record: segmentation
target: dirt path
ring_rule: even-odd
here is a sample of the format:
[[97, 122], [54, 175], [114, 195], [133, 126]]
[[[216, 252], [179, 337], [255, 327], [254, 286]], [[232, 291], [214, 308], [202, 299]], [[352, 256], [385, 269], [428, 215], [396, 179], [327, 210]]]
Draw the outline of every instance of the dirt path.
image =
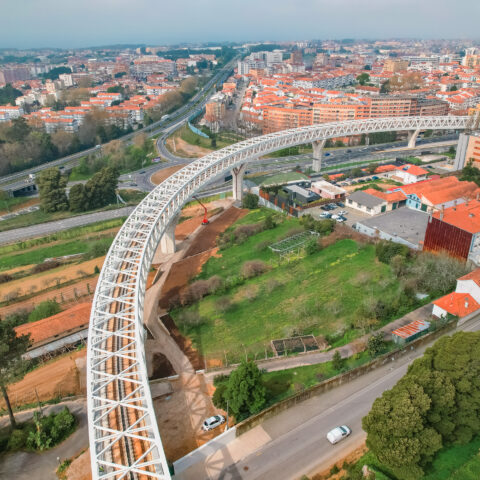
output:
[[192, 145], [183, 140], [180, 136], [174, 134], [173, 138], [171, 135], [166, 141], [166, 145], [169, 151], [176, 155], [181, 157], [192, 158], [199, 158], [208, 154], [212, 152], [213, 150], [202, 147], [196, 145]]
[[153, 184], [158, 185], [183, 167], [185, 165], [177, 165], [169, 167], [160, 170], [156, 172], [152, 175], [150, 179]]
[[[84, 367], [84, 363], [86, 359], [86, 350], [84, 347], [81, 351], [70, 353], [51, 361], [40, 367], [30, 372], [20, 381], [9, 386], [8, 389], [10, 400], [14, 407], [21, 405], [33, 403], [37, 401], [35, 388], [41, 401], [46, 401], [56, 397], [64, 397], [68, 395], [78, 395], [85, 394], [85, 382], [80, 380], [80, 376], [85, 374]], [[2, 397], [0, 401], [0, 407], [5, 409], [5, 404]]]

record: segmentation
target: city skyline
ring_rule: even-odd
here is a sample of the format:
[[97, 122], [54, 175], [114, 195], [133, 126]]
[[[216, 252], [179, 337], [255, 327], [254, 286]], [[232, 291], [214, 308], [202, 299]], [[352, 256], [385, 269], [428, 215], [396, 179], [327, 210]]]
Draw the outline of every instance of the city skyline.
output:
[[172, 3], [161, 5], [153, 0], [140, 0], [135, 3], [135, 14], [131, 10], [131, 3], [124, 0], [86, 0], [77, 4], [67, 4], [58, 0], [47, 0], [41, 3], [28, 0], [20, 3], [7, 0], [7, 6], [3, 8], [0, 35], [0, 48], [86, 48], [94, 46], [120, 44], [170, 44], [190, 42], [261, 41], [282, 41], [335, 38], [424, 38], [429, 39], [478, 38], [477, 20], [480, 13], [480, 4], [473, 0], [463, 0], [454, 9], [450, 2], [429, 0], [419, 3], [412, 0], [383, 2], [376, 0], [364, 4], [351, 0], [328, 2], [324, 0], [306, 0], [299, 6], [285, 0], [257, 2], [250, 0], [225, 7], [225, 3], [218, 0], [206, 0], [202, 2], [187, 0], [180, 4]]

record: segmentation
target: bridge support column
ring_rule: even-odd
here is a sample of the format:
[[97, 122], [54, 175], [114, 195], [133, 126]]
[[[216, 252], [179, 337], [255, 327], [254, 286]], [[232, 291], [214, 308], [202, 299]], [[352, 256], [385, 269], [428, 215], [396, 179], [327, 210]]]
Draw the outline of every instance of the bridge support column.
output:
[[312, 168], [315, 173], [317, 173], [321, 171], [322, 159], [323, 149], [326, 142], [326, 139], [322, 139], [324, 140], [319, 140], [312, 142], [313, 153], [313, 157]]
[[408, 131], [408, 148], [415, 148], [416, 144], [416, 140], [420, 131], [419, 129], [416, 130]]
[[242, 201], [243, 197], [243, 179], [246, 167], [246, 164], [241, 164], [241, 165], [232, 169], [232, 181], [233, 199], [236, 201]]
[[170, 254], [175, 253], [176, 249], [175, 234], [175, 230], [178, 219], [177, 215], [170, 223], [167, 227], [163, 236], [160, 241], [160, 248], [162, 253], [166, 254]]

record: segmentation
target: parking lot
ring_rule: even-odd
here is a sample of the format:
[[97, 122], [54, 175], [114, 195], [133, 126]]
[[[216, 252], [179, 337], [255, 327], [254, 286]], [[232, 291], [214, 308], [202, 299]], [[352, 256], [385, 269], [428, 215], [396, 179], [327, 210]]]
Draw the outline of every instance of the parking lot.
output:
[[[358, 210], [351, 208], [347, 206], [341, 207], [337, 207], [329, 211], [328, 213], [333, 214], [338, 214], [338, 212], [342, 210], [346, 212], [345, 216], [347, 220], [344, 223], [347, 225], [351, 226], [360, 220], [367, 218], [371, 218], [371, 216]], [[321, 207], [313, 207], [313, 208], [305, 210], [303, 214], [310, 214], [316, 219], [321, 219], [320, 215], [325, 212]], [[346, 203], [342, 202], [344, 205]]]

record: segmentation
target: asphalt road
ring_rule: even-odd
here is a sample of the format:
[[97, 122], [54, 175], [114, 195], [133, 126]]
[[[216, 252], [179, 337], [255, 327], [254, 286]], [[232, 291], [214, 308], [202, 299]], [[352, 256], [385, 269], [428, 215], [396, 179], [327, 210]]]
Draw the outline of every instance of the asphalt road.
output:
[[16, 229], [0, 232], [0, 244], [5, 244], [20, 241], [31, 238], [48, 235], [60, 231], [76, 227], [82, 226], [101, 221], [127, 216], [133, 211], [134, 207], [130, 206], [117, 209], [91, 213], [72, 217], [64, 219]]
[[[248, 433], [239, 437], [230, 444], [230, 452], [224, 449], [206, 460], [202, 477], [197, 478], [248, 480], [271, 478], [278, 480], [300, 479], [302, 475], [311, 475], [320, 469], [327, 468], [337, 461], [343, 459], [345, 454], [364, 440], [365, 434], [361, 427], [361, 420], [369, 411], [374, 400], [386, 390], [391, 389], [404, 374], [412, 361], [422, 355], [427, 346], [407, 352], [394, 361], [356, 379], [297, 405], [268, 420]], [[326, 439], [326, 432], [341, 424], [347, 424], [352, 430], [352, 435], [337, 445], [331, 445]], [[249, 450], [249, 455], [235, 463], [232, 459], [232, 451], [237, 451], [234, 457], [238, 458], [238, 453], [247, 450], [252, 438], [266, 438], [259, 448]], [[480, 318], [468, 322], [458, 329], [466, 331], [475, 331], [480, 329]], [[180, 479], [192, 479], [201, 474], [198, 468], [195, 472], [187, 470], [179, 475]]]

